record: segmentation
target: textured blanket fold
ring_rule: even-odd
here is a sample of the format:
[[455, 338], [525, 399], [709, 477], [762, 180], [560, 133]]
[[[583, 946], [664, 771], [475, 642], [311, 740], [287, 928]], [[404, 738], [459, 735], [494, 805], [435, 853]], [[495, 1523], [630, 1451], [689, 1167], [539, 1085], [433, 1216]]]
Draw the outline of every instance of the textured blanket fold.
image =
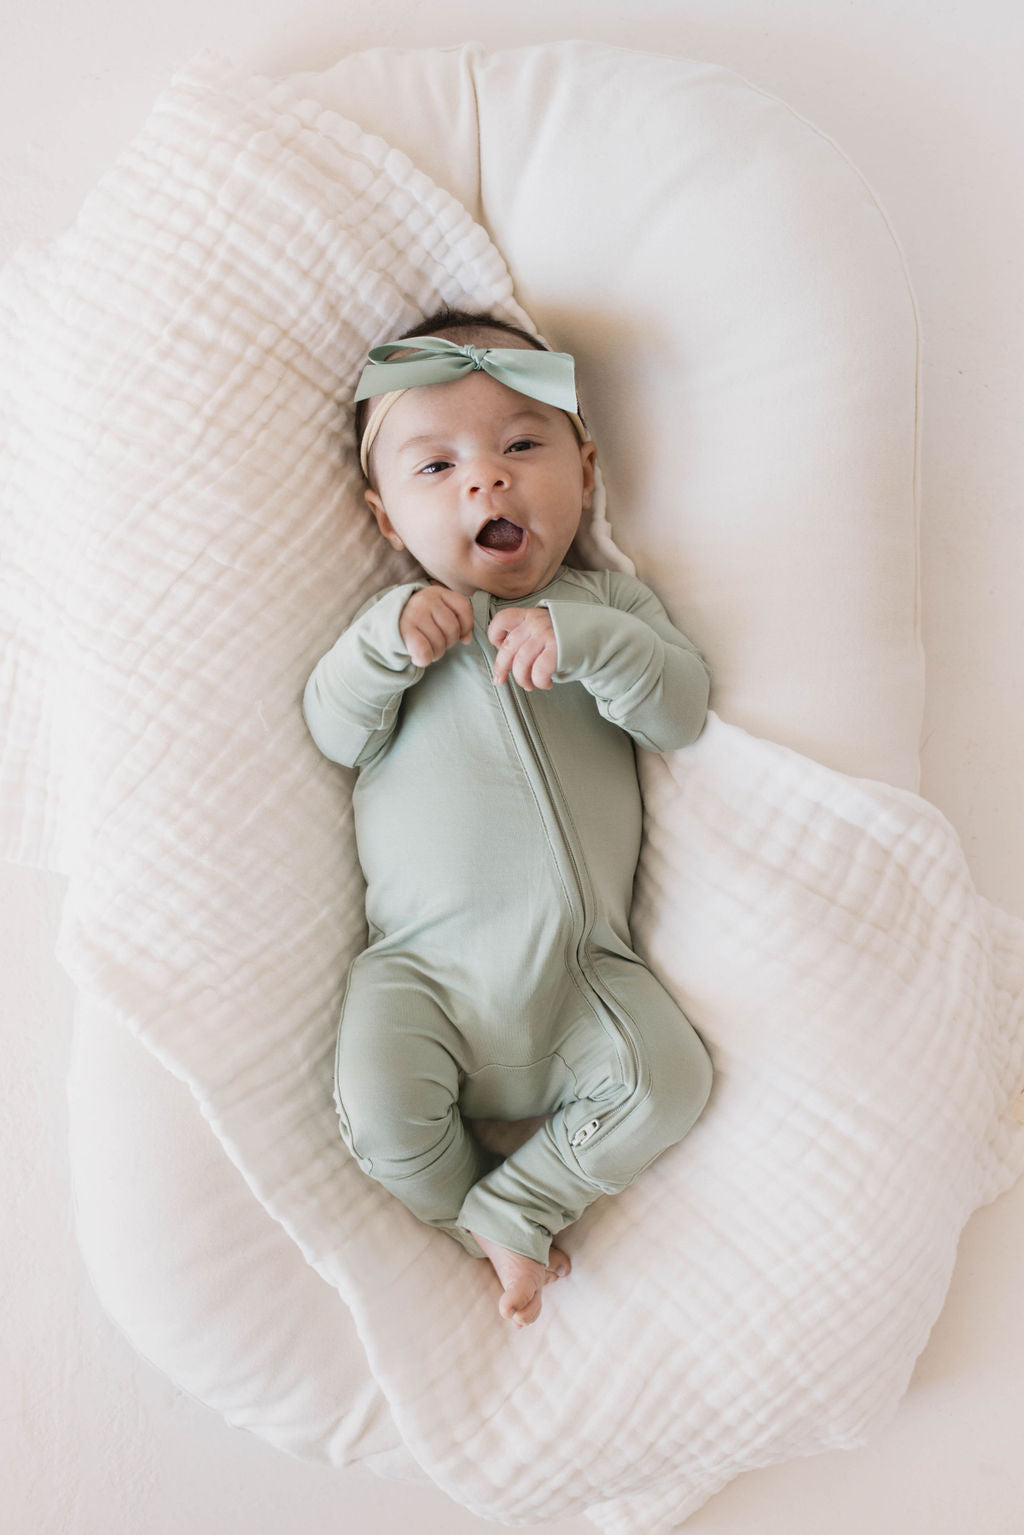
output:
[[[246, 81], [213, 62], [180, 78], [66, 236], [11, 263], [0, 290], [4, 456], [0, 846], [8, 858], [50, 864], [71, 878], [60, 956], [81, 989], [103, 1000], [191, 1090], [251, 1189], [353, 1311], [374, 1377], [414, 1458], [450, 1495], [489, 1518], [536, 1522], [586, 1510], [606, 1532], [666, 1532], [740, 1469], [859, 1441], [893, 1411], [942, 1304], [963, 1222], [1024, 1171], [1024, 1132], [1009, 1109], [1024, 1083], [1024, 927], [976, 895], [954, 832], [934, 808], [905, 791], [843, 776], [713, 718], [695, 747], [644, 763], [646, 831], [633, 915], [636, 944], [702, 1032], [717, 1066], [713, 1100], [696, 1130], [618, 1199], [599, 1201], [569, 1235], [575, 1277], [549, 1291], [542, 1324], [521, 1335], [496, 1323], [490, 1272], [406, 1213], [352, 1164], [336, 1131], [330, 1062], [345, 970], [366, 939], [346, 775], [320, 758], [298, 707], [307, 672], [370, 591], [407, 575], [364, 514], [344, 404], [367, 346], [442, 300], [497, 308], [524, 323], [501, 257], [462, 208], [380, 140], [277, 84]], [[594, 563], [621, 561], [600, 515], [582, 551]]]

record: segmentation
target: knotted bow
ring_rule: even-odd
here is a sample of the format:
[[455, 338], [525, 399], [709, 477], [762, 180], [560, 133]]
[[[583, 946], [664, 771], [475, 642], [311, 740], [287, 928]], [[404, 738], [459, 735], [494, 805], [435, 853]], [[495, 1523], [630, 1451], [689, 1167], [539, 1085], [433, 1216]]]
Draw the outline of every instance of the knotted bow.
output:
[[[482, 370], [502, 384], [522, 394], [573, 414], [578, 410], [572, 354], [523, 348], [483, 348], [459, 344], [433, 336], [398, 340], [371, 348], [354, 397], [356, 401], [411, 387], [453, 381], [474, 370]], [[412, 350], [419, 355], [394, 356]]]

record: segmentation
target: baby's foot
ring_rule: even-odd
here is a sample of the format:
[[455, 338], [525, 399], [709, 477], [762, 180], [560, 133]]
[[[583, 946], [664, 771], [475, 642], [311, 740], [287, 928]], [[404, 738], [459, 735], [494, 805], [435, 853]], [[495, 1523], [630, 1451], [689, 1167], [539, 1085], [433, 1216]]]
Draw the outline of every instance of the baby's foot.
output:
[[540, 1316], [542, 1292], [545, 1285], [570, 1273], [571, 1265], [568, 1255], [552, 1246], [546, 1265], [514, 1252], [474, 1233], [477, 1242], [492, 1265], [502, 1286], [503, 1294], [499, 1306], [499, 1314], [519, 1328], [532, 1324]]

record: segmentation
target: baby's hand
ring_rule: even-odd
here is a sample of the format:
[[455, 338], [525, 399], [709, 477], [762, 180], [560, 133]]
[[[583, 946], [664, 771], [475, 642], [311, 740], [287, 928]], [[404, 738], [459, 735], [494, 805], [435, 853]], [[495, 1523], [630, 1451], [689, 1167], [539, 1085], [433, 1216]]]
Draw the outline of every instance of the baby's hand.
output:
[[474, 614], [469, 597], [437, 584], [415, 591], [403, 606], [399, 620], [400, 634], [414, 664], [424, 668], [441, 657], [457, 642], [470, 643], [473, 635]]
[[489, 640], [498, 650], [493, 673], [494, 682], [499, 685], [505, 682], [510, 674], [526, 690], [551, 688], [553, 675], [558, 663], [556, 638], [550, 614], [546, 608], [507, 608], [495, 615], [487, 631]]

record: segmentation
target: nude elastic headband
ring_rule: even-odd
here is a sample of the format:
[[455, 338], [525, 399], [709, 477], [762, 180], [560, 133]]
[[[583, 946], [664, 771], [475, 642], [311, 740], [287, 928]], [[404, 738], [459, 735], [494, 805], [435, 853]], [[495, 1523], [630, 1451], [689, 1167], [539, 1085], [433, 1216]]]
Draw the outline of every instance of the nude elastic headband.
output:
[[[586, 431], [578, 411], [572, 354], [527, 348], [483, 348], [451, 342], [439, 336], [403, 339], [371, 348], [354, 397], [356, 401], [375, 397], [379, 400], [368, 418], [360, 446], [360, 464], [366, 475], [369, 452], [388, 411], [408, 388], [455, 380], [479, 369], [513, 390], [567, 412], [581, 440], [586, 440]], [[410, 349], [419, 355], [409, 356]]]

